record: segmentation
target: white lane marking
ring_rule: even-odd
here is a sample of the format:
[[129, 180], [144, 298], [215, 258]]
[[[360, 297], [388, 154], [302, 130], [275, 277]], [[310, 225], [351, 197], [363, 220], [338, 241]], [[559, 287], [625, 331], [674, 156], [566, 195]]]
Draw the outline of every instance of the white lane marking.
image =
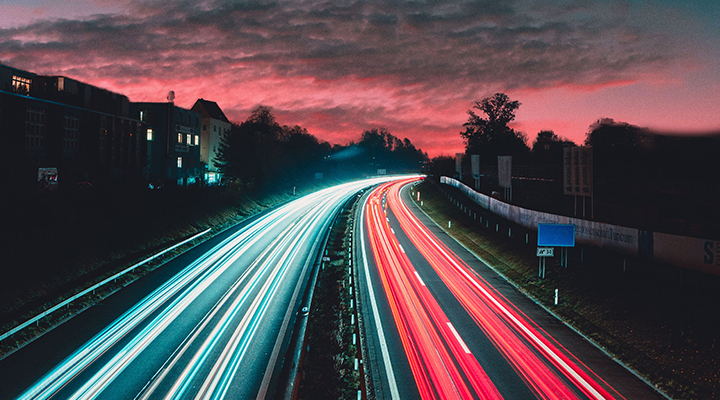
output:
[[404, 252], [405, 254], [405, 251], [403, 247], [398, 242], [398, 245], [399, 247], [403, 254]]
[[451, 323], [452, 322], [447, 322], [447, 325], [454, 335], [457, 341], [459, 342], [465, 353], [470, 354], [471, 354], [470, 350], [469, 349], [464, 342], [454, 327]]
[[422, 286], [426, 286], [424, 282], [419, 275], [417, 271], [414, 271], [415, 275]]
[[400, 399], [398, 388], [395, 379], [384, 333], [382, 326], [371, 280], [368, 266], [364, 236], [365, 207], [363, 205], [360, 224], [360, 236], [362, 256], [364, 267], [364, 271], [367, 282], [367, 286], [378, 337], [380, 344], [382, 355], [392, 399]]
[[[540, 350], [559, 365], [558, 369], [566, 371], [575, 381], [581, 385], [597, 399], [604, 399], [605, 397], [600, 393], [571, 366], [566, 363], [559, 355], [548, 346], [523, 323], [510, 312], [506, 307], [484, 288], [463, 268], [458, 264], [447, 254], [426, 229], [421, 228], [421, 222], [416, 218], [411, 220], [433, 244], [436, 248], [453, 266], [456, 270], [468, 280], [470, 284], [476, 288], [481, 293], [493, 304], [513, 323], [517, 330], [525, 334], [528, 339], [541, 349]], [[400, 201], [405, 212], [410, 213], [409, 209], [402, 200]]]

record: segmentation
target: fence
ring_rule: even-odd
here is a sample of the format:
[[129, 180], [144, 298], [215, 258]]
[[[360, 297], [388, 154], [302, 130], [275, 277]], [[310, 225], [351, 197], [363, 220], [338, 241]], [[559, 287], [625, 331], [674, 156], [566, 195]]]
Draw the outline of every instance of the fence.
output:
[[85, 295], [110, 282], [115, 280], [154, 259], [163, 255], [168, 252], [201, 236], [211, 231], [211, 229], [208, 229], [168, 248], [114, 275], [90, 287], [67, 299], [10, 330], [0, 336], [0, 341], [5, 339], [20, 331], [30, 325], [39, 322], [39, 320], [68, 305], [73, 301]]
[[440, 182], [457, 188], [480, 206], [504, 218], [527, 228], [537, 230], [538, 223], [551, 223], [574, 224], [576, 228], [576, 242], [645, 258], [649, 258], [683, 268], [700, 271], [720, 276], [720, 241], [668, 234], [643, 230], [531, 210], [512, 205], [475, 191], [456, 179], [442, 176]]

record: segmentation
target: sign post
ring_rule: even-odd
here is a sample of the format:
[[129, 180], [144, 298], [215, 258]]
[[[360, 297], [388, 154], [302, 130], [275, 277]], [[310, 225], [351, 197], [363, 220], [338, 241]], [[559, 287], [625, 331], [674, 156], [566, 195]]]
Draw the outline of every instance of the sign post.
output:
[[505, 188], [505, 200], [511, 203], [512, 199], [512, 185], [511, 181], [512, 177], [512, 156], [498, 156], [498, 180], [499, 186]]
[[455, 156], [456, 168], [456, 172], [458, 177], [458, 181], [462, 181], [462, 163], [463, 153], [456, 153]]
[[540, 259], [540, 267], [539, 277], [544, 279], [545, 273], [545, 258], [554, 256], [554, 247], [561, 247], [561, 265], [567, 267], [567, 248], [575, 246], [575, 224], [544, 224], [542, 223], [538, 225], [538, 244], [537, 255]]
[[475, 180], [475, 189], [480, 189], [480, 169], [479, 167], [480, 159], [479, 155], [471, 155], [471, 163], [473, 179]]
[[574, 195], [574, 215], [577, 216], [577, 196], [582, 196], [583, 205], [582, 216], [585, 217], [585, 197], [590, 197], [591, 201], [591, 219], [594, 218], [593, 175], [593, 156], [592, 147], [582, 146], [584, 147], [567, 147], [563, 149], [563, 193], [566, 195]]
[[539, 278], [545, 279], [546, 261], [546, 257], [554, 257], [554, 247], [537, 247], [537, 255], [539, 258]]

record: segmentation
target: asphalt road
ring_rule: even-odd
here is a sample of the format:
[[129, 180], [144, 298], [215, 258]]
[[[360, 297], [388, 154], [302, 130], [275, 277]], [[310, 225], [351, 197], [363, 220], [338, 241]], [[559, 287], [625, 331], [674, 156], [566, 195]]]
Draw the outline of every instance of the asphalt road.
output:
[[298, 317], [299, 305], [321, 245], [323, 235], [342, 204], [361, 189], [374, 185], [376, 180], [338, 186], [298, 199], [213, 238], [118, 292], [35, 341], [0, 362], [0, 398], [41, 399], [142, 399], [219, 398], [256, 399], [273, 398], [280, 386], [279, 375], [293, 327]]
[[407, 186], [402, 191], [388, 183], [366, 197], [355, 227], [354, 249], [361, 322], [365, 347], [364, 367], [370, 380], [371, 395], [378, 399], [457, 398], [494, 398], [517, 399], [540, 398], [598, 398], [661, 399], [660, 394], [521, 293], [431, 221], [409, 198]]

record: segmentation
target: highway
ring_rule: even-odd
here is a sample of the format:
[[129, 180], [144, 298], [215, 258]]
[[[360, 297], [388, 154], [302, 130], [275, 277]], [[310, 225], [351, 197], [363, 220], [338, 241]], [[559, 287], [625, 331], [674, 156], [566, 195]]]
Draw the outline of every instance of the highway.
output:
[[298, 199], [263, 215], [194, 249], [161, 269], [166, 271], [143, 278], [81, 314], [0, 362], [0, 397], [5, 398], [34, 399], [262, 399], [281, 394], [280, 372], [294, 324], [303, 315], [298, 313], [304, 291], [321, 250], [324, 234], [342, 205], [359, 191], [389, 178], [340, 185]]
[[378, 399], [637, 399], [657, 399], [662, 397], [650, 387], [520, 293], [431, 222], [410, 199], [407, 190], [415, 179], [384, 183], [367, 195], [355, 227], [359, 237], [354, 241], [357, 268], [356, 277], [366, 352], [364, 356], [373, 395]]

